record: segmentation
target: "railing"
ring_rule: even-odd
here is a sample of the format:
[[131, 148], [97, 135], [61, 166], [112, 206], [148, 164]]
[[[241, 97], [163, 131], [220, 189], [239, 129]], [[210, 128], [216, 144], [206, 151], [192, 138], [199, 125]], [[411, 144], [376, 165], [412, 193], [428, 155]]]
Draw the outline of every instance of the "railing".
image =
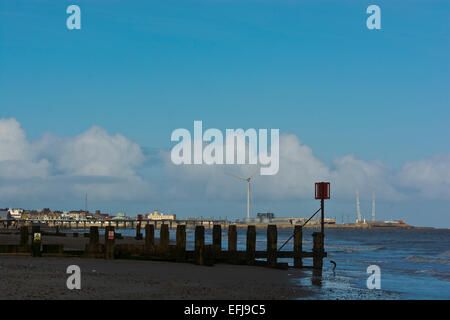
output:
[[101, 227], [114, 226], [117, 228], [133, 228], [139, 224], [154, 224], [156, 228], [160, 224], [169, 224], [170, 228], [173, 225], [185, 224], [189, 226], [203, 225], [207, 225], [211, 227], [215, 224], [228, 225], [231, 223], [227, 220], [205, 219], [186, 219], [182, 220], [162, 219], [144, 219], [140, 220], [134, 219], [89, 219], [85, 220], [65, 219], [52, 219], [30, 218], [28, 219], [4, 219], [0, 220], [0, 226], [3, 222], [4, 225], [17, 227], [26, 225], [30, 226], [34, 224], [45, 224], [50, 227], [59, 227], [63, 228], [66, 227], [71, 228], [75, 226], [77, 228], [87, 228], [92, 225], [96, 225]]

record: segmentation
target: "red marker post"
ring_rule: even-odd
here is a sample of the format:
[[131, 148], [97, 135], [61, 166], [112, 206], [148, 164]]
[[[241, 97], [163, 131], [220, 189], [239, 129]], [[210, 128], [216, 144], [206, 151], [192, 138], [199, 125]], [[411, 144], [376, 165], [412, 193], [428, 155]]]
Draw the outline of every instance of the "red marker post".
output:
[[320, 199], [321, 201], [321, 233], [324, 234], [324, 200], [326, 199], [330, 199], [330, 182], [318, 182], [316, 183], [315, 184], [315, 199]]

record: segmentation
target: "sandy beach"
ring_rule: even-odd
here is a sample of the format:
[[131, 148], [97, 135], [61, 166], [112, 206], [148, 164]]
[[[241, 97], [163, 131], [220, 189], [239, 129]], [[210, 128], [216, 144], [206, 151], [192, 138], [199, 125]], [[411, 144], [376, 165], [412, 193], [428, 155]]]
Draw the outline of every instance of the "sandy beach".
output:
[[[0, 299], [294, 299], [310, 296], [309, 291], [294, 284], [290, 279], [301, 277], [300, 270], [282, 270], [253, 266], [218, 264], [211, 267], [184, 263], [153, 261], [91, 259], [75, 257], [46, 257], [34, 258], [26, 254], [20, 255], [0, 254]], [[82, 236], [75, 237], [70, 233], [64, 237], [43, 235], [43, 244], [63, 244], [65, 249], [83, 250], [89, 239]], [[81, 269], [81, 290], [67, 290], [66, 281], [69, 276], [66, 272], [68, 265], [78, 265]], [[0, 236], [0, 244], [18, 244], [20, 240], [19, 234], [13, 230], [4, 230]], [[143, 244], [144, 241], [125, 236], [115, 243], [128, 243]], [[100, 242], [104, 242], [104, 237], [100, 236]], [[155, 239], [157, 244], [159, 239]]]
[[[291, 278], [300, 276], [300, 270], [281, 270], [259, 267], [219, 264], [212, 267], [181, 263], [146, 261], [118, 260], [111, 261], [99, 259], [65, 258], [56, 258], [50, 257], [34, 258], [26, 256], [12, 256], [0, 255], [0, 299], [228, 299], [293, 299], [306, 297], [310, 294], [307, 290], [293, 284]], [[66, 271], [67, 267], [73, 264], [78, 265], [81, 269], [81, 290], [69, 290], [66, 286], [66, 282], [69, 275]]]

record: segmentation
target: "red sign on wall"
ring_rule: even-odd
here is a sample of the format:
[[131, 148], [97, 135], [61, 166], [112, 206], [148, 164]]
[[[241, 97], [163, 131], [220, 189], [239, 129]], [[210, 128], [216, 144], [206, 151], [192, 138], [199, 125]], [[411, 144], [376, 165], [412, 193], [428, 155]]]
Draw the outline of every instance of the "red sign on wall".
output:
[[114, 239], [114, 231], [108, 231], [108, 239], [110, 240]]
[[316, 183], [315, 184], [315, 199], [330, 199], [330, 182], [318, 182]]

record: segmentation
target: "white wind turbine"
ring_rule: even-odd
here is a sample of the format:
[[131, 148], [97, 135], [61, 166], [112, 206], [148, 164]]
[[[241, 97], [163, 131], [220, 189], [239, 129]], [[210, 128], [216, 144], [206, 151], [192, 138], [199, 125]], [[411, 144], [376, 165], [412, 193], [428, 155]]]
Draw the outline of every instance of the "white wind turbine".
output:
[[248, 186], [247, 191], [247, 221], [250, 221], [250, 203], [251, 191], [250, 182], [252, 178], [256, 175], [259, 169], [257, 169], [254, 173], [247, 178], [235, 175], [236, 174], [226, 173], [226, 174], [242, 180], [247, 181]]

